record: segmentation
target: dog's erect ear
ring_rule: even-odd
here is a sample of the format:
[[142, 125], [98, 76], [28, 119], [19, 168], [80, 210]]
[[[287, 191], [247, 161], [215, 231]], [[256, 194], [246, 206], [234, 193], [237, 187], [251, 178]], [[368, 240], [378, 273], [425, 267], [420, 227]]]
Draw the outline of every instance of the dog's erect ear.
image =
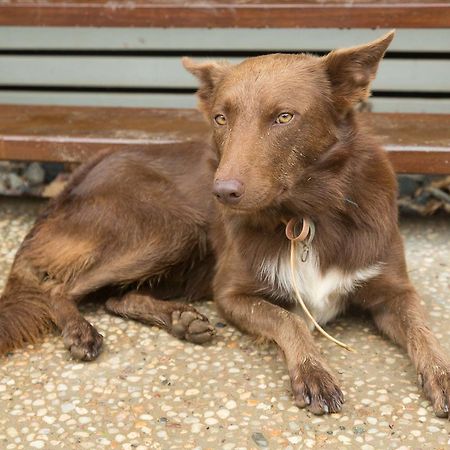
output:
[[229, 68], [229, 64], [225, 62], [209, 61], [198, 63], [187, 57], [182, 57], [182, 63], [185, 69], [199, 79], [200, 85], [197, 94], [200, 102], [199, 107], [205, 112], [207, 112], [210, 106], [215, 87], [222, 78]]
[[336, 106], [343, 112], [351, 108], [360, 101], [364, 100], [369, 96], [370, 90], [370, 83], [375, 77], [380, 62], [387, 48], [391, 42], [395, 33], [395, 29], [384, 36], [370, 43], [363, 45], [350, 48], [335, 50], [330, 53], [323, 58], [331, 85]]

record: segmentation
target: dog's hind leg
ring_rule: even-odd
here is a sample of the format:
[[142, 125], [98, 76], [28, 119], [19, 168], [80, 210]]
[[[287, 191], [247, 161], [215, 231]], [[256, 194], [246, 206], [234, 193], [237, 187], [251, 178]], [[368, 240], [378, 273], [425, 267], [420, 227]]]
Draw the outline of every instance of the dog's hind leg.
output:
[[58, 288], [54, 288], [51, 293], [51, 304], [53, 320], [56, 326], [60, 329], [64, 344], [74, 358], [86, 361], [90, 361], [96, 358], [99, 354], [102, 346], [103, 336], [83, 317], [79, 311], [75, 300]]
[[106, 311], [122, 317], [136, 320], [149, 325], [155, 325], [167, 331], [171, 334], [179, 338], [198, 344], [202, 344], [211, 340], [214, 334], [214, 329], [210, 324], [207, 318], [198, 312], [192, 306], [177, 302], [157, 300], [150, 295], [134, 291], [127, 293], [123, 298], [111, 298], [106, 303]]
[[50, 329], [53, 323], [61, 332], [66, 346], [75, 358], [85, 360], [92, 360], [98, 355], [102, 342], [102, 337], [81, 315], [76, 305], [76, 299], [64, 292], [64, 284], [56, 283], [52, 280], [43, 280], [38, 277], [36, 271], [29, 264], [26, 255], [18, 255], [10, 275], [4, 292], [0, 299], [0, 355], [33, 342], [40, 336]]
[[45, 295], [45, 302], [52, 322], [60, 330], [65, 344], [74, 358], [88, 361], [96, 358], [100, 351], [103, 339], [90, 323], [83, 318], [77, 307], [77, 303], [86, 295], [93, 291], [87, 291], [80, 295], [73, 295], [70, 291], [72, 285], [95, 265], [101, 263], [98, 243], [78, 235], [60, 230], [55, 220], [41, 223], [24, 242], [16, 257], [15, 267], [21, 267], [22, 271], [31, 273], [34, 282]]

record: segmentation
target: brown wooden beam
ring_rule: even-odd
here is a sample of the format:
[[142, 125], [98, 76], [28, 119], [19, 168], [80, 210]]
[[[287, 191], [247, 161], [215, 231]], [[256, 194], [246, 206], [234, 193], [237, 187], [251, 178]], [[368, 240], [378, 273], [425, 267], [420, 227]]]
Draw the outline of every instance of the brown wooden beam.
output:
[[389, 146], [384, 146], [387, 152], [396, 172], [398, 173], [413, 174], [418, 174], [422, 173], [440, 175], [450, 174], [450, 148], [445, 149], [431, 148], [421, 150], [413, 149], [409, 150], [404, 148], [393, 148]]
[[0, 25], [37, 26], [153, 27], [175, 27], [180, 28], [193, 27], [208, 28], [212, 27], [227, 28], [239, 27], [258, 28], [380, 28], [443, 28], [450, 27], [450, 4], [445, 1], [427, 1], [415, 2], [408, 0], [388, 1], [362, 0], [355, 2], [337, 0], [324, 3], [317, 0], [289, 1], [258, 0], [238, 2], [215, 0], [202, 1], [198, 0], [189, 1], [175, 0], [156, 2], [148, 0], [125, 2], [110, 2], [106, 0], [86, 1], [45, 1], [31, 0], [22, 2], [7, 1], [0, 4]]
[[[126, 108], [0, 105], [0, 160], [22, 160], [80, 162], [99, 151], [108, 148], [117, 148], [162, 145], [182, 145], [187, 142], [199, 142], [203, 143], [209, 139], [207, 125], [200, 114], [194, 110]], [[362, 113], [359, 119], [370, 127], [386, 149], [398, 173], [450, 174], [450, 115], [440, 114], [430, 114]]]

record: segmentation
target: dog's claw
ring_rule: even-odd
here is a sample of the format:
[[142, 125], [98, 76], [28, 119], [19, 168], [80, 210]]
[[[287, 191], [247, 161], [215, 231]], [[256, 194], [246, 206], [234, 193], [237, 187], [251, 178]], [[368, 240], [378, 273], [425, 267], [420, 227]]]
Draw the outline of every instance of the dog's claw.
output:
[[307, 363], [302, 363], [293, 371], [291, 371], [291, 381], [296, 405], [301, 408], [306, 408], [314, 414], [319, 415], [333, 413], [340, 411], [344, 402], [344, 396], [333, 377], [318, 361], [313, 364]]
[[450, 418], [449, 412], [450, 394], [450, 368], [442, 368], [437, 365], [431, 367], [433, 369], [425, 370], [422, 375], [423, 384], [422, 385], [425, 396], [429, 399], [432, 404], [435, 415], [440, 418]]
[[418, 383], [421, 388], [423, 388], [424, 384], [423, 376], [420, 372], [418, 375]]

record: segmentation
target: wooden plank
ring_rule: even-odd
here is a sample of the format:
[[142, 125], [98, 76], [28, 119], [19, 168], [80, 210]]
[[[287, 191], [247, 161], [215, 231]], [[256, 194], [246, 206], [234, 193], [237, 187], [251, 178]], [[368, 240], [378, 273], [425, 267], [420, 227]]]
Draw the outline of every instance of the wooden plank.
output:
[[413, 149], [399, 148], [386, 146], [390, 159], [397, 173], [412, 174], [418, 174], [422, 173], [438, 175], [446, 175], [450, 174], [450, 148], [428, 148], [422, 150], [418, 148]]
[[109, 147], [146, 146], [156, 144], [160, 145], [199, 140], [204, 140], [208, 129], [199, 114], [191, 110], [166, 110], [123, 108], [101, 108], [26, 106], [28, 107], [2, 105], [0, 109], [0, 159], [34, 160], [43, 161], [47, 160], [75, 162], [82, 161], [95, 152]]
[[[196, 96], [192, 93], [161, 93], [103, 92], [99, 91], [89, 92], [39, 91], [28, 89], [18, 91], [5, 89], [0, 91], [0, 104], [43, 105], [78, 106], [134, 107], [151, 108], [195, 108], [197, 103]], [[446, 114], [450, 113], [450, 98], [380, 97], [370, 97], [371, 112], [392, 112]]]
[[84, 1], [78, 0], [53, 1], [48, 0], [4, 0], [0, 5], [0, 25], [48, 26], [151, 27], [216, 27], [227, 28], [238, 27], [261, 28], [269, 27], [292, 28], [304, 27], [363, 28], [390, 27], [403, 28], [445, 28], [450, 26], [450, 8], [448, 2], [431, 0], [416, 2], [408, 0], [398, 0], [394, 3], [389, 0], [360, 0], [356, 2], [348, 0], [337, 0], [324, 2], [319, 0], [305, 0], [295, 2], [291, 0], [244, 0], [240, 1], [214, 0], [192, 0], [188, 3], [184, 0], [169, 0], [156, 2], [149, 0], [114, 2], [107, 0]]
[[[0, 60], [0, 85], [7, 86], [105, 87], [136, 88], [164, 88], [193, 89], [197, 87], [197, 80], [183, 68], [179, 57], [115, 56], [19, 56], [1, 55]], [[379, 71], [373, 85], [374, 90], [405, 92], [450, 92], [450, 59], [388, 59], [382, 61]], [[239, 63], [244, 58], [226, 58], [233, 63]], [[200, 61], [206, 58], [195, 58]]]
[[[59, 107], [4, 105], [0, 107], [0, 159], [51, 161], [82, 161], [99, 150], [112, 147], [119, 148], [131, 146], [172, 145], [190, 141], [203, 142], [208, 139], [208, 127], [198, 112], [193, 110], [118, 108]], [[450, 115], [410, 114], [366, 114], [361, 114], [361, 119], [372, 128], [388, 151], [398, 173], [421, 173], [450, 174]]]
[[[181, 29], [167, 28], [123, 28], [55, 27], [0, 27], [0, 50], [22, 50], [119, 51], [186, 51], [261, 51], [265, 52], [276, 51], [327, 51], [335, 48], [348, 47], [373, 40], [387, 33], [390, 29], [330, 29], [318, 28], [284, 29], [280, 28], [262, 29], [225, 29], [185, 28]], [[389, 52], [450, 52], [450, 28], [446, 29], [398, 29], [395, 38], [389, 47]]]
[[426, 114], [366, 113], [361, 115], [364, 121], [368, 124], [388, 153], [397, 173], [418, 173], [441, 174], [450, 174], [450, 114]]

